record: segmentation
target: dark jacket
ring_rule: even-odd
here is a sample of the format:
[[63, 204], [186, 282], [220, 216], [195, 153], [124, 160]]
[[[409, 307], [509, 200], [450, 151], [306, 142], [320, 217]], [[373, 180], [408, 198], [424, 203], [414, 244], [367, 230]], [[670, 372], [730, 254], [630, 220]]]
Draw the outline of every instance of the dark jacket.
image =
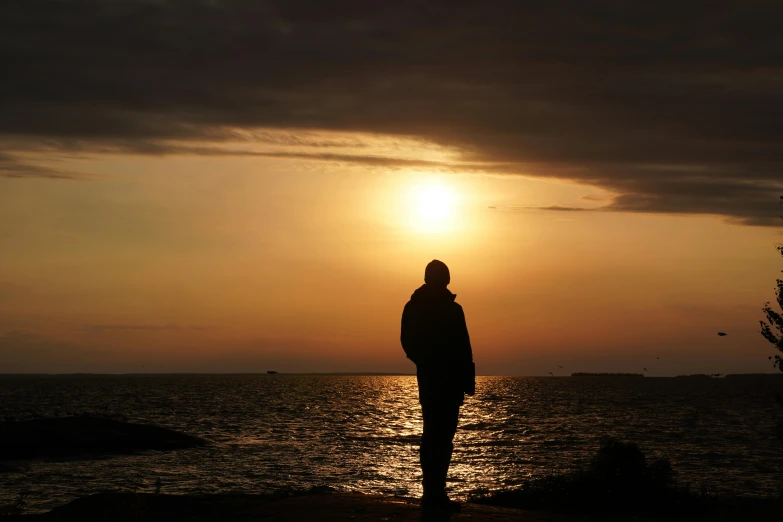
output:
[[401, 325], [401, 344], [408, 358], [416, 364], [419, 387], [420, 400], [446, 401], [463, 403], [463, 393], [473, 394], [475, 385], [475, 373], [469, 336], [462, 307], [454, 301], [457, 296], [444, 287], [433, 287], [425, 284], [415, 291], [403, 311]]

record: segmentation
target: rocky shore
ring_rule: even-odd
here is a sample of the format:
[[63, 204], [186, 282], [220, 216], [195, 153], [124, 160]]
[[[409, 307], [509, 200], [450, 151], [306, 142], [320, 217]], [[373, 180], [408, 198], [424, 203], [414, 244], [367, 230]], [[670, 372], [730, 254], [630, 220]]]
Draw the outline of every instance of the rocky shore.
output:
[[130, 423], [98, 417], [82, 416], [0, 422], [0, 461], [11, 461], [41, 458], [77, 457], [83, 455], [110, 454], [125, 454], [148, 450], [173, 450], [207, 445], [209, 442], [201, 438], [158, 426]]
[[276, 497], [257, 495], [166, 495], [123, 493], [102, 493], [78, 499], [44, 514], [10, 517], [11, 519], [47, 522], [103, 522], [109, 520], [120, 522], [201, 522], [214, 521], [237, 522], [265, 521], [284, 522], [334, 522], [341, 521], [364, 522], [375, 521], [418, 522], [434, 521], [473, 522], [618, 522], [622, 521], [651, 522], [675, 521], [688, 522], [728, 522], [752, 520], [756, 522], [780, 521], [780, 504], [762, 503], [750, 507], [746, 504], [733, 509], [721, 509], [699, 514], [677, 515], [653, 515], [641, 513], [580, 513], [571, 507], [563, 506], [564, 510], [531, 511], [468, 503], [463, 505], [462, 512], [450, 515], [437, 512], [423, 513], [416, 499], [347, 493], [316, 493]]

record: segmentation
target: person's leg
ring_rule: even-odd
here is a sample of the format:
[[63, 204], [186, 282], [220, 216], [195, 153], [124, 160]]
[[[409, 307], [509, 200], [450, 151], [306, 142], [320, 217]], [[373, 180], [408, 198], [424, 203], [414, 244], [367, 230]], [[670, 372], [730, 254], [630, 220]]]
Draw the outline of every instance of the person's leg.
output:
[[440, 505], [448, 501], [445, 491], [447, 473], [453, 449], [453, 439], [458, 424], [459, 405], [441, 401], [433, 402], [422, 402], [424, 426], [420, 452], [422, 468], [424, 494], [422, 500]]
[[439, 484], [443, 485], [444, 495], [447, 475], [453, 452], [453, 440], [458, 426], [459, 408], [459, 404], [444, 404], [439, 410], [439, 447], [438, 478]]
[[420, 460], [422, 471], [423, 499], [430, 499], [440, 497], [444, 492], [440, 484], [439, 475], [441, 470], [438, 441], [439, 433], [438, 405], [422, 401], [423, 430], [420, 448]]
[[453, 449], [453, 438], [455, 434], [458, 418], [459, 406], [448, 402], [440, 401], [423, 406], [425, 424], [421, 447], [424, 493], [422, 500], [422, 508], [427, 509], [444, 510], [450, 512], [460, 512], [460, 504], [449, 499], [445, 490], [447, 473]]

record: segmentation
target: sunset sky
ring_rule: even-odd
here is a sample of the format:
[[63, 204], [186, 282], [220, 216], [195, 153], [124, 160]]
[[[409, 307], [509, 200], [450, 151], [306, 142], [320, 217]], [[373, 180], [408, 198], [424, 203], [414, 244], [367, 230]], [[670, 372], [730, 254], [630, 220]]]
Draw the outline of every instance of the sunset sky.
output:
[[0, 88], [0, 373], [281, 372], [414, 372], [399, 344], [399, 314], [432, 258], [450, 266], [453, 290], [465, 310], [478, 372], [487, 375], [565, 375], [578, 371], [643, 372], [659, 376], [693, 373], [771, 372], [772, 347], [759, 335], [759, 321], [781, 269], [783, 170], [783, 8], [779, 2], [659, 2], [636, 5], [624, 2], [307, 2], [119, 0], [7, 0], [0, 4], [0, 49], [5, 72]]

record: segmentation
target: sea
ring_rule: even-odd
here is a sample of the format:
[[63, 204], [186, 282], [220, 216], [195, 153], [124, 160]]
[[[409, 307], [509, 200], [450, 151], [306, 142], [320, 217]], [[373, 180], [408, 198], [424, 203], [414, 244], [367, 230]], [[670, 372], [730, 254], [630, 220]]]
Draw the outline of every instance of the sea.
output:
[[[338, 490], [414, 497], [422, 494], [418, 452], [422, 423], [415, 376], [243, 374], [235, 375], [116, 375], [0, 376], [0, 420], [91, 414], [132, 422], [149, 423], [204, 437], [214, 443], [207, 447], [163, 452], [4, 463], [0, 476], [0, 506], [11, 502], [26, 489], [27, 512], [42, 512], [86, 494], [110, 490], [152, 492], [159, 478], [161, 493], [271, 493], [286, 488], [302, 489], [325, 485]], [[598, 448], [600, 438], [606, 435], [637, 444], [649, 459], [669, 459], [679, 482], [699, 491], [763, 497], [778, 496], [783, 486], [783, 441], [776, 438], [775, 426], [783, 417], [783, 408], [774, 399], [775, 392], [783, 394], [783, 378], [745, 376], [740, 378], [478, 377], [475, 397], [468, 397], [462, 410], [448, 486], [451, 496], [464, 500], [472, 491], [514, 488], [532, 478], [570, 471], [585, 465]]]

